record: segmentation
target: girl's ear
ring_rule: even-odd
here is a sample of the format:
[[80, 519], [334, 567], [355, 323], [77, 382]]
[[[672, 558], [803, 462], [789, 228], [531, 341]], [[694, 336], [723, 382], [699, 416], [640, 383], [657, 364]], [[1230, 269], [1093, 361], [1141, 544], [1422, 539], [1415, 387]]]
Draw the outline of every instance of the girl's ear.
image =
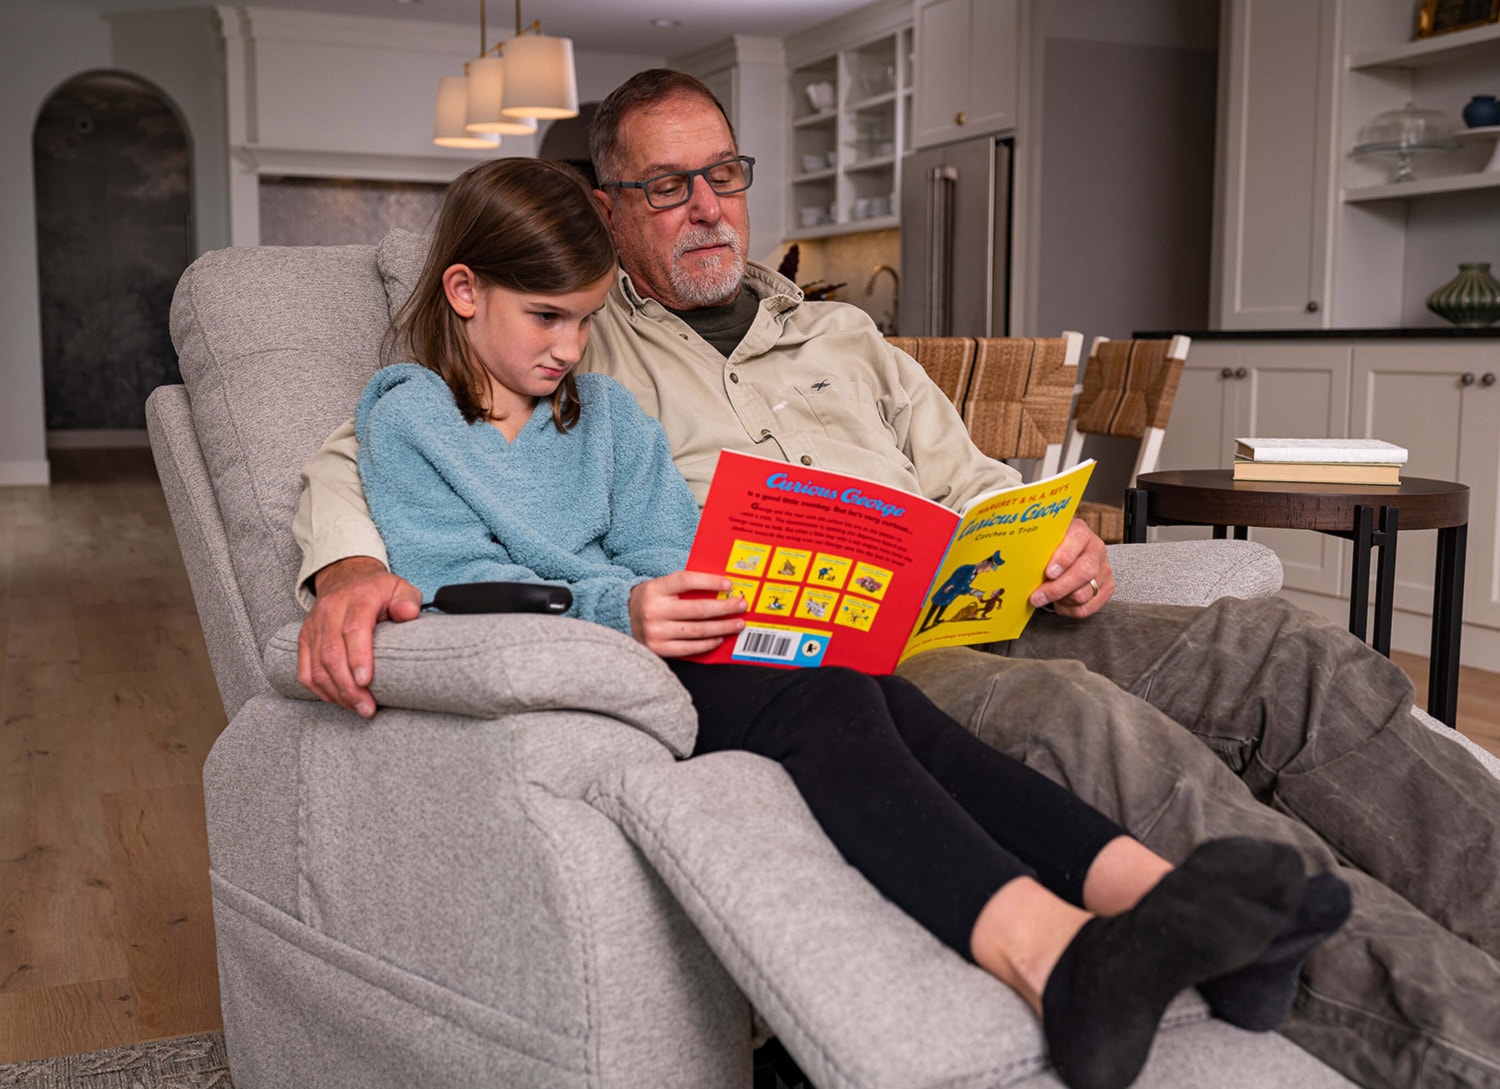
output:
[[609, 227], [613, 232], [613, 222], [612, 218], [613, 208], [613, 199], [607, 190], [601, 189], [594, 189], [593, 194], [603, 213]]
[[477, 310], [477, 278], [470, 268], [463, 264], [454, 264], [444, 271], [441, 280], [445, 296], [450, 306], [460, 318], [473, 318]]

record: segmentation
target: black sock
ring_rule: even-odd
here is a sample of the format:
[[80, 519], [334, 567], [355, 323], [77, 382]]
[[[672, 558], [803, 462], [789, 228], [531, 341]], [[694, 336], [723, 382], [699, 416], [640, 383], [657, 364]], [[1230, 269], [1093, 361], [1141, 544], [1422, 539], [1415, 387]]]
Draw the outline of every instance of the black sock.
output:
[[1330, 872], [1309, 877], [1304, 897], [1291, 918], [1254, 961], [1233, 972], [1198, 985], [1215, 1016], [1242, 1029], [1263, 1032], [1275, 1029], [1293, 1008], [1302, 963], [1316, 946], [1336, 932], [1348, 919], [1351, 909], [1349, 885]]
[[1057, 1074], [1072, 1089], [1122, 1089], [1133, 1082], [1147, 1058], [1156, 1028], [1169, 1003], [1181, 991], [1251, 963], [1283, 927], [1303, 896], [1305, 883], [1300, 855], [1292, 848], [1260, 840], [1233, 838], [1204, 843], [1179, 867], [1165, 877], [1128, 913], [1089, 920], [1068, 946], [1047, 980], [1042, 997], [1044, 1031]]

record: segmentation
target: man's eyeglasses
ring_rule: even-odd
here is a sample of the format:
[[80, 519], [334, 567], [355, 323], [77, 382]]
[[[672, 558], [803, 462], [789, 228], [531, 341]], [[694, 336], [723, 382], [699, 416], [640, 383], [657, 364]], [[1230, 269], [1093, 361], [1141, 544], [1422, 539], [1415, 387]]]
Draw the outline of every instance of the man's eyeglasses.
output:
[[702, 177], [716, 195], [724, 196], [742, 192], [750, 188], [753, 178], [754, 157], [738, 156], [691, 171], [681, 171], [658, 175], [639, 181], [617, 181], [600, 183], [602, 187], [642, 189], [649, 205], [656, 210], [670, 209], [690, 201], [695, 177]]

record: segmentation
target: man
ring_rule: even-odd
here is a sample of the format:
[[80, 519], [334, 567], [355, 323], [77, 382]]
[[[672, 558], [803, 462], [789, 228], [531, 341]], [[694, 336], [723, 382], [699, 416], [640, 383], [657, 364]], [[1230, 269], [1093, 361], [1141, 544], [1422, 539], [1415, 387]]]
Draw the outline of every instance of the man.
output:
[[[1276, 600], [1222, 601], [1206, 609], [1117, 604], [1103, 543], [1076, 522], [1054, 556], [1032, 603], [1051, 605], [1012, 643], [919, 654], [900, 670], [989, 743], [1045, 771], [1170, 858], [1215, 835], [1253, 834], [1298, 844], [1312, 870], [1335, 870], [1354, 887], [1355, 913], [1348, 927], [1308, 959], [1295, 1012], [1282, 1031], [1364, 1084], [1500, 1085], [1500, 786], [1466, 753], [1411, 718], [1411, 687], [1399, 670], [1342, 630]], [[753, 178], [721, 109], [701, 82], [659, 69], [635, 76], [601, 103], [590, 132], [593, 158], [621, 259], [621, 278], [596, 322], [584, 365], [612, 373], [663, 421], [679, 467], [702, 503], [719, 450], [731, 448], [873, 477], [950, 505], [1018, 479], [1013, 471], [978, 454], [945, 396], [854, 307], [803, 303], [795, 286], [745, 258], [749, 241], [744, 192]], [[376, 621], [416, 616], [416, 591], [388, 573], [358, 485], [352, 436], [343, 428], [309, 463], [297, 530], [317, 600], [302, 630], [299, 676], [322, 697], [372, 715], [370, 640]], [[734, 629], [739, 602], [698, 601], [673, 616], [687, 634], [714, 639]]]

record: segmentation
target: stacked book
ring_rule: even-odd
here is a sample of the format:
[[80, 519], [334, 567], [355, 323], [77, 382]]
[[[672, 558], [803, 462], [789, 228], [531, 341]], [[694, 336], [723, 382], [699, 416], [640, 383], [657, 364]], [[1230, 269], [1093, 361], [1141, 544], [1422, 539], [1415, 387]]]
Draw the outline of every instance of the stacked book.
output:
[[1368, 485], [1399, 485], [1401, 468], [1408, 458], [1408, 449], [1376, 439], [1328, 439], [1238, 438], [1233, 472], [1234, 480], [1280, 481]]

